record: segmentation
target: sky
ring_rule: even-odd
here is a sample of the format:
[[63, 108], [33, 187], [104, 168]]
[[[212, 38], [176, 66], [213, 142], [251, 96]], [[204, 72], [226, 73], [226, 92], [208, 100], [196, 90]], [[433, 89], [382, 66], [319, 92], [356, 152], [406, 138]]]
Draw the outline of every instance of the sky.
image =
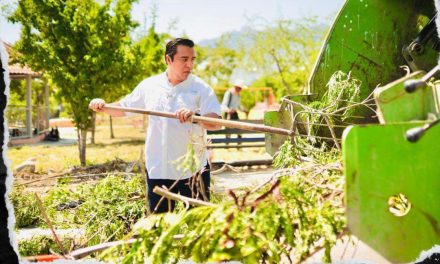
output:
[[[197, 42], [218, 37], [224, 33], [240, 29], [247, 24], [248, 21], [256, 17], [262, 18], [268, 21], [273, 21], [279, 19], [299, 19], [313, 16], [319, 21], [331, 21], [343, 4], [344, 0], [188, 0], [184, 1], [180, 0], [140, 0], [133, 6], [132, 15], [133, 19], [137, 20], [141, 25], [139, 31], [145, 25], [149, 26], [152, 22], [151, 11], [154, 5], [157, 9], [156, 28], [156, 32], [169, 32], [174, 36], [180, 36], [184, 33], [190, 38]], [[7, 22], [4, 16], [0, 16], [0, 38], [6, 42], [13, 43], [19, 39], [20, 27], [21, 26]], [[0, 0], [0, 2], [11, 2], [15, 0]], [[170, 30], [170, 24], [174, 26]]]

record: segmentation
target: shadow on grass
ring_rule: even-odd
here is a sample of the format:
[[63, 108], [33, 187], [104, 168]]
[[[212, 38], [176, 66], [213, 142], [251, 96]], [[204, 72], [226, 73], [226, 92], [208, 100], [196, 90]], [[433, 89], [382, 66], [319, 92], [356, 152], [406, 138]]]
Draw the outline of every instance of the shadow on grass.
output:
[[129, 140], [124, 140], [108, 143], [102, 143], [88, 144], [88, 146], [93, 147], [99, 147], [110, 146], [125, 145], [134, 146], [141, 145], [145, 144], [145, 141], [140, 139], [127, 139]]

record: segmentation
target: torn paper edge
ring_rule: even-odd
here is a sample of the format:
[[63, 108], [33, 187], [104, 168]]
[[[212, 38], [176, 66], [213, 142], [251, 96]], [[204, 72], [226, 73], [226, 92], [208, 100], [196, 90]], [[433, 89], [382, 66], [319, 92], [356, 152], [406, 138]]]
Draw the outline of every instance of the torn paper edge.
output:
[[6, 115], [5, 114], [8, 104], [10, 92], [10, 84], [9, 71], [8, 67], [9, 57], [4, 46], [3, 42], [0, 38], [0, 51], [2, 66], [5, 70], [4, 75], [5, 85], [5, 89], [4, 93], [7, 99], [6, 106], [3, 112], [4, 120], [4, 135], [2, 156], [4, 164], [6, 165], [7, 173], [5, 184], [6, 189], [5, 196], [5, 202], [8, 213], [7, 225], [9, 232], [9, 239], [12, 246], [17, 256], [19, 256], [18, 249], [18, 245], [14, 228], [16, 220], [13, 206], [9, 198], [9, 195], [12, 190], [13, 177], [11, 167], [11, 162], [7, 155], [8, 149], [9, 136], [9, 132]]

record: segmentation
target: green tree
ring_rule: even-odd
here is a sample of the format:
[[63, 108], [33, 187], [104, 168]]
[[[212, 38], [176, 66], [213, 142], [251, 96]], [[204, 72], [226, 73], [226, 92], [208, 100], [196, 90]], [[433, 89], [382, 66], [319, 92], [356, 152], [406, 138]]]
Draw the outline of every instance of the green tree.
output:
[[[121, 95], [124, 95], [132, 91], [135, 86], [142, 80], [165, 70], [166, 66], [164, 59], [165, 48], [163, 44], [168, 36], [167, 34], [158, 34], [155, 30], [153, 20], [153, 25], [148, 30], [147, 34], [140, 38], [132, 47], [132, 56], [136, 67], [131, 67], [129, 73], [132, 77], [129, 81], [122, 83], [117, 89], [113, 89], [102, 96], [107, 102], [112, 102], [120, 99]], [[110, 115], [110, 137], [114, 139], [114, 135], [112, 123], [112, 118]]]
[[134, 68], [134, 74], [135, 76], [133, 84], [136, 84], [147, 77], [160, 73], [166, 69], [165, 58], [164, 60], [165, 48], [164, 44], [169, 35], [167, 34], [158, 34], [155, 30], [154, 26], [151, 26], [148, 31], [148, 34], [143, 37], [138, 41], [135, 44], [133, 48], [137, 67]]
[[[242, 35], [239, 44], [239, 64], [245, 70], [251, 72], [256, 71], [262, 75], [252, 86], [272, 87], [277, 98], [287, 94], [302, 93], [307, 85], [307, 79], [311, 71], [324, 35], [323, 29], [317, 25], [313, 19], [306, 19], [301, 21], [285, 20], [279, 20], [274, 23], [269, 23], [264, 20], [260, 26], [257, 20], [251, 22]], [[260, 31], [255, 29], [260, 27]]]
[[227, 87], [230, 82], [230, 77], [233, 71], [237, 66], [238, 61], [237, 58], [237, 51], [230, 47], [231, 39], [231, 34], [223, 34], [219, 40], [215, 42], [213, 46], [207, 46], [205, 47], [197, 46], [197, 58], [198, 64], [194, 72], [203, 79], [219, 87]]
[[[24, 110], [26, 107], [26, 82], [23, 80], [12, 79], [10, 85], [9, 105], [7, 113], [8, 121], [12, 124], [25, 124], [26, 117], [26, 113]], [[38, 128], [38, 132], [42, 127], [42, 122], [44, 114], [44, 109], [41, 107], [44, 107], [45, 93], [45, 84], [41, 79], [31, 80], [32, 85], [31, 102], [33, 108], [32, 115], [32, 119], [36, 128]], [[55, 103], [55, 98], [49, 98], [49, 102]]]
[[37, 71], [43, 72], [46, 77], [59, 87], [60, 95], [71, 107], [74, 122], [78, 130], [78, 144], [80, 163], [85, 166], [86, 160], [86, 142], [87, 132], [92, 124], [92, 115], [88, 108], [89, 101], [93, 98], [100, 97], [111, 89], [129, 81], [133, 76], [129, 74], [136, 61], [130, 49], [131, 40], [128, 33], [138, 25], [131, 18], [130, 12], [132, 4], [136, 0], [107, 0], [97, 2], [93, 0], [23, 0], [18, 3], [18, 7], [9, 18], [11, 22], [18, 22], [22, 24], [22, 30], [20, 38], [15, 47], [22, 54], [21, 60]]

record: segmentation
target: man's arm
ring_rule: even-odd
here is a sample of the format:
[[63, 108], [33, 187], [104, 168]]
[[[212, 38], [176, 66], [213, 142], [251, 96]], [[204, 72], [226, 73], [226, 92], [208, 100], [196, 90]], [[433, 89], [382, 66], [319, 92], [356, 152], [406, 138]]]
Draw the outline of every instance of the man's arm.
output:
[[[186, 108], [182, 108], [178, 110], [175, 112], [177, 118], [181, 123], [185, 123], [186, 122], [191, 121], [191, 116], [196, 114], [194, 112]], [[221, 125], [213, 124], [209, 124], [201, 122], [198, 122], [199, 125], [205, 129], [210, 130], [219, 130], [223, 127]], [[204, 115], [203, 116], [203, 117], [207, 117], [214, 118], [222, 119], [220, 116], [215, 113], [208, 113]]]
[[[214, 131], [212, 130], [218, 130], [222, 129], [222, 126], [217, 124], [206, 124], [202, 122], [200, 122], [200, 126], [208, 130]], [[222, 119], [222, 117], [217, 115], [218, 114], [212, 113], [208, 113], [204, 115], [203, 116], [203, 117], [207, 117], [214, 118]]]
[[[125, 115], [125, 112], [119, 110], [109, 109], [103, 109], [106, 103], [103, 99], [98, 98], [94, 98], [89, 104], [89, 108], [94, 111], [96, 112], [105, 113], [115, 117], [121, 117]], [[113, 102], [115, 103], [110, 103], [110, 105], [115, 106], [122, 106], [117, 102]]]

